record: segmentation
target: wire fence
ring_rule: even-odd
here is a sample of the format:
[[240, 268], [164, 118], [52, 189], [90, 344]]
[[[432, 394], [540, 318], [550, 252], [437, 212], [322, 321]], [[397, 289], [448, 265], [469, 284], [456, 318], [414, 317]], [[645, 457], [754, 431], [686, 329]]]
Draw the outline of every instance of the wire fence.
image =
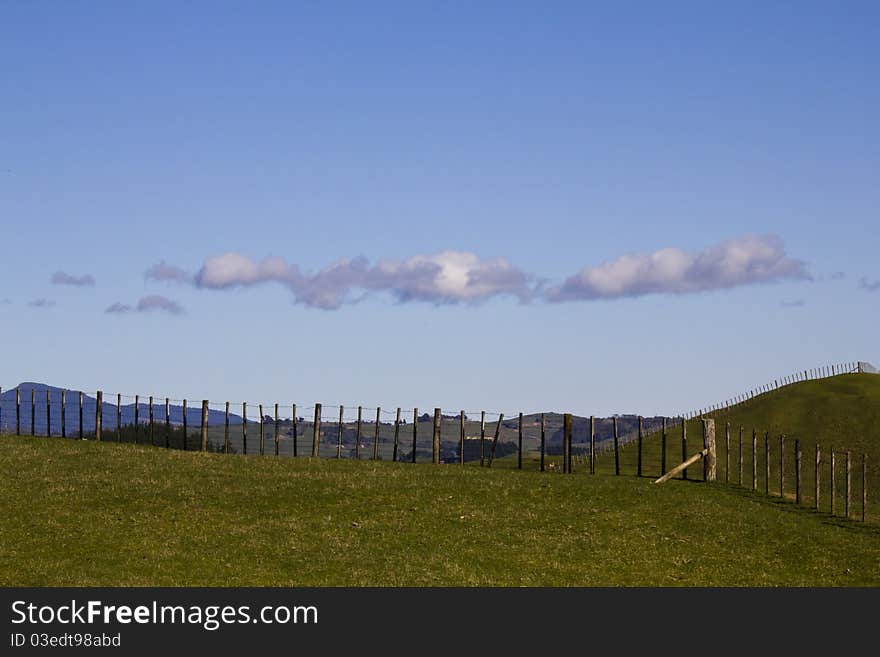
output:
[[[751, 403], [761, 395], [798, 382], [871, 370], [866, 363], [854, 362], [811, 369], [778, 379], [726, 401], [675, 417], [619, 415], [610, 418], [580, 417], [557, 413], [512, 414], [489, 411], [453, 411], [316, 404], [194, 401], [147, 395], [88, 393], [27, 383], [0, 394], [0, 433], [136, 443], [182, 450], [251, 455], [394, 461], [412, 463], [443, 463], [550, 472], [635, 474], [639, 476], [658, 476], [693, 452], [696, 442], [688, 446], [687, 434], [700, 431], [700, 419], [710, 414], [723, 415]], [[769, 479], [776, 447], [771, 443], [760, 467], [747, 444], [744, 454], [737, 441], [737, 483], [744, 481], [739, 470], [756, 471], [753, 487], [771, 489]], [[841, 477], [834, 478], [832, 490], [844, 496], [869, 499], [867, 486], [856, 472], [858, 483], [845, 492]], [[795, 481], [794, 458], [780, 451], [783, 498], [788, 494], [784, 481]], [[850, 458], [863, 458], [867, 480], [880, 479], [880, 473], [861, 454], [850, 454]], [[797, 493], [798, 500], [810, 500], [807, 488]], [[732, 457], [725, 441], [723, 455], [726, 465]], [[807, 482], [810, 475], [802, 473], [798, 481]], [[725, 481], [732, 481], [728, 469], [724, 470]]]

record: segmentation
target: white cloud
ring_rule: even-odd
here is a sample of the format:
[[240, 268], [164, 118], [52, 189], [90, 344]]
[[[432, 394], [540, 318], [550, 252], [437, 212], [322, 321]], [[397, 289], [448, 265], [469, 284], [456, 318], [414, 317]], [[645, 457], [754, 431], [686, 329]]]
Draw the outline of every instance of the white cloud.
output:
[[50, 280], [51, 284], [58, 285], [87, 286], [95, 286], [95, 280], [93, 276], [89, 274], [85, 274], [77, 276], [61, 271], [57, 271], [51, 276]]
[[371, 267], [365, 258], [344, 259], [314, 273], [302, 273], [297, 264], [289, 264], [281, 258], [271, 257], [257, 262], [235, 252], [208, 259], [195, 277], [195, 284], [200, 288], [221, 289], [254, 285], [269, 281], [281, 283], [290, 289], [297, 303], [325, 309], [334, 309], [354, 300], [355, 291], [388, 292], [400, 302], [425, 301], [438, 304], [482, 301], [501, 294], [510, 294], [522, 299], [530, 297], [530, 277], [503, 259], [482, 260], [473, 253], [447, 251], [433, 255], [421, 255], [402, 260], [384, 260]]
[[683, 294], [785, 280], [810, 279], [803, 261], [786, 257], [781, 239], [774, 236], [748, 236], [722, 242], [695, 253], [689, 253], [677, 248], [665, 248], [649, 254], [629, 254], [594, 267], [589, 267], [568, 278], [561, 285], [548, 288], [546, 298], [554, 302], [632, 297], [662, 293]]

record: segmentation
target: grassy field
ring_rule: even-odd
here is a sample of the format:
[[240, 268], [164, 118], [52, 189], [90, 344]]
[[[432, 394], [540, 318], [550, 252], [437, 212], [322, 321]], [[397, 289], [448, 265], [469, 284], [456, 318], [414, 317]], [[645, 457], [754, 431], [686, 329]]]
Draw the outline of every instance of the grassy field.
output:
[[[845, 451], [851, 451], [852, 473], [852, 515], [861, 515], [861, 454], [867, 454], [868, 519], [880, 523], [880, 376], [872, 374], [849, 374], [820, 380], [801, 382], [767, 393], [727, 411], [708, 415], [715, 418], [718, 449], [718, 477], [723, 482], [727, 477], [726, 431], [728, 423], [730, 433], [729, 482], [739, 483], [739, 430], [743, 427], [743, 485], [751, 489], [752, 463], [752, 431], [757, 432], [757, 490], [764, 491], [766, 487], [765, 434], [770, 433], [770, 493], [779, 495], [779, 473], [780, 435], [785, 434], [785, 495], [793, 499], [795, 492], [794, 440], [799, 439], [802, 452], [802, 498], [804, 504], [814, 504], [815, 448], [817, 442], [822, 448], [820, 509], [830, 511], [829, 481], [830, 477], [829, 451], [832, 446], [837, 452], [835, 485], [836, 513], [843, 513], [845, 490]], [[657, 477], [661, 471], [661, 434], [651, 434], [644, 440], [642, 458], [644, 476]], [[681, 426], [675, 426], [667, 434], [667, 468], [681, 463]], [[631, 444], [621, 451], [621, 474], [632, 475], [637, 472], [638, 450], [636, 444]], [[703, 447], [700, 419], [687, 422], [688, 453], [693, 454]], [[614, 453], [606, 453], [597, 460], [597, 472], [614, 473]], [[689, 469], [689, 477], [702, 478], [702, 466]]]
[[676, 481], [654, 487], [646, 477], [570, 476], [482, 468], [189, 453], [128, 444], [2, 436], [0, 455], [0, 513], [0, 585], [225, 585], [515, 585], [880, 585], [880, 527], [840, 519], [732, 486]]

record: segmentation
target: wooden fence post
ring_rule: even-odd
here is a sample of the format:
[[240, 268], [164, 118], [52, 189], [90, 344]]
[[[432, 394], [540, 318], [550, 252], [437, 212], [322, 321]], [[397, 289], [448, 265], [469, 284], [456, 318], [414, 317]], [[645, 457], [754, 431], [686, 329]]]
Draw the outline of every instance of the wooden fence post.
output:
[[845, 457], [846, 472], [845, 485], [845, 518], [850, 519], [851, 497], [851, 453], [846, 450]]
[[362, 430], [362, 406], [358, 406], [358, 414], [356, 426], [356, 435], [355, 458], [360, 461], [360, 450]]
[[540, 420], [540, 472], [545, 472], [545, 417], [544, 413], [541, 413]]
[[377, 407], [376, 412], [376, 420], [374, 436], [374, 440], [372, 454], [372, 460], [378, 460], [379, 456], [379, 441], [380, 433], [381, 411], [381, 407]]
[[815, 447], [814, 478], [814, 502], [816, 511], [819, 511], [820, 507], [820, 480], [821, 450], [820, 445], [817, 443]]
[[835, 515], [835, 499], [836, 495], [835, 484], [835, 474], [836, 456], [833, 446], [830, 449], [830, 476], [829, 481], [830, 511], [830, 515]]
[[274, 407], [274, 441], [275, 455], [276, 457], [280, 455], [279, 437], [279, 404], [275, 402]]
[[[595, 474], [595, 418], [592, 414], [590, 417], [590, 474]], [[665, 464], [665, 452], [664, 454], [664, 466]], [[664, 419], [664, 428], [665, 426], [665, 417]], [[665, 440], [665, 433], [664, 438]]]
[[182, 412], [183, 434], [183, 451], [188, 451], [188, 423], [187, 400], [183, 398], [182, 403]]
[[135, 394], [134, 403], [134, 442], [138, 444], [139, 430], [139, 396]]
[[225, 410], [224, 433], [224, 453], [227, 454], [229, 453], [229, 422], [230, 402], [227, 400], [225, 403]]
[[862, 522], [866, 522], [867, 496], [867, 468], [866, 464], [867, 460], [867, 455], [863, 452], [862, 457], [861, 479], [862, 481], [862, 494], [861, 517]]
[[242, 402], [242, 450], [243, 454], [247, 455], [247, 402]]
[[79, 404], [78, 415], [78, 429], [79, 439], [83, 440], [84, 436], [84, 394], [81, 390], [78, 393]]
[[46, 430], [46, 436], [49, 437], [51, 436], [51, 404], [50, 391], [47, 386], [46, 393], [46, 421], [47, 425]]
[[201, 452], [207, 452], [208, 446], [208, 424], [209, 404], [209, 400], [202, 400], [201, 423]]
[[485, 411], [481, 411], [480, 436], [480, 467], [484, 467], [484, 454], [485, 432]]
[[441, 408], [434, 408], [433, 435], [432, 445], [433, 463], [438, 465], [440, 462], [440, 449], [441, 427]]
[[517, 469], [522, 470], [522, 460], [523, 452], [522, 448], [523, 432], [523, 428], [522, 421], [523, 415], [521, 411], [518, 416], [518, 456]]
[[756, 429], [752, 429], [752, 491], [758, 490], [758, 432]]
[[716, 481], [717, 475], [716, 436], [715, 420], [711, 418], [702, 419], [703, 446], [707, 451], [706, 457], [703, 460], [703, 465], [704, 481], [712, 482]]
[[563, 413], [563, 432], [562, 437], [563, 459], [563, 473], [567, 473], [571, 471], [571, 466], [570, 441], [572, 430], [572, 415], [569, 413]]
[[171, 423], [170, 416], [170, 399], [166, 397], [165, 400], [165, 447], [170, 449], [170, 434], [171, 432], [170, 427]]
[[396, 413], [394, 435], [394, 442], [393, 447], [392, 462], [397, 462], [398, 458], [399, 430], [400, 426], [401, 412], [401, 408], [397, 407]]
[[801, 488], [801, 478], [802, 456], [799, 439], [795, 439], [795, 477], [796, 499], [796, 504], [800, 505], [802, 501]]
[[738, 450], [738, 485], [742, 487], [743, 479], [742, 481], [743, 461], [742, 453], [743, 431], [743, 427], [741, 426], [739, 427]]
[[770, 493], [771, 466], [770, 465], [770, 449], [769, 432], [765, 432], [765, 438], [764, 442], [765, 448], [765, 495], [769, 495]]
[[638, 416], [638, 435], [637, 442], [638, 440], [637, 451], [637, 477], [642, 477], [642, 466], [643, 444], [643, 420], [642, 416]]
[[460, 433], [459, 446], [460, 450], [459, 459], [460, 465], [464, 465], [465, 459], [466, 423], [465, 410], [460, 410]]
[[259, 417], [259, 455], [262, 456], [264, 455], [264, 445], [265, 441], [264, 428], [264, 420], [263, 405], [258, 403]]
[[35, 389], [31, 387], [31, 436], [35, 436]]
[[102, 417], [103, 395], [102, 391], [98, 390], [96, 394], [96, 402], [95, 433], [97, 442], [102, 440]]
[[725, 483], [729, 483], [730, 451], [730, 423], [726, 421], [725, 428]]
[[613, 440], [614, 446], [615, 468], [615, 475], [620, 475], [619, 445], [618, 424], [618, 420], [616, 414], [613, 418]]
[[315, 407], [314, 416], [313, 434], [312, 455], [313, 458], [318, 458], [319, 454], [321, 420], [322, 406], [320, 403], [316, 403]]
[[492, 465], [496, 451], [496, 447], [498, 442], [504, 415], [500, 414], [496, 424], [495, 434], [494, 435], [488, 464], [491, 469]]
[[153, 396], [149, 396], [148, 403], [149, 434], [151, 446], [155, 445], [154, 436], [154, 409]]
[[61, 393], [61, 434], [62, 438], [66, 438], [66, 390], [62, 388]]
[[418, 429], [418, 409], [416, 406], [413, 410], [413, 423], [412, 442], [412, 446], [411, 461], [414, 465], [416, 462], [417, 439]]
[[343, 443], [343, 434], [344, 412], [344, 405], [340, 405], [339, 410], [338, 424], [337, 449], [337, 459], [341, 459], [341, 455]]
[[[20, 426], [20, 407], [21, 403], [20, 396], [20, 389], [17, 387], [15, 391], [16, 395], [16, 435], [21, 435]], [[82, 393], [80, 393], [80, 418], [82, 415]], [[80, 426], [82, 426], [82, 422], [80, 422]], [[80, 430], [80, 434], [82, 433]]]
[[292, 428], [293, 456], [296, 457], [298, 456], [298, 429], [297, 406], [295, 403], [292, 403]]
[[122, 441], [122, 419], [121, 406], [121, 394], [117, 393], [116, 415], [117, 425], [117, 429], [116, 433], [117, 439], [117, 443]]
[[785, 462], [785, 436], [780, 434], [779, 445], [780, 443], [779, 467], [780, 471], [779, 476], [779, 496], [784, 499], [784, 484]]
[[[687, 460], [687, 425], [685, 417], [682, 418], [681, 433], [682, 463]], [[686, 480], [688, 477], [687, 468], [682, 469], [682, 479]]]

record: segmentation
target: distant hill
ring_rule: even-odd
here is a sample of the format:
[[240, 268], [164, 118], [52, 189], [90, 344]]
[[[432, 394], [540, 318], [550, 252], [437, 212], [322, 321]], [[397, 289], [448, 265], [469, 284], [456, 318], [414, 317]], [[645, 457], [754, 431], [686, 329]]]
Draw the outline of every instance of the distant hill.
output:
[[[48, 390], [51, 407], [51, 433], [60, 435], [61, 427], [60, 409], [62, 388], [41, 383], [25, 382], [16, 386], [20, 392], [20, 411], [21, 433], [26, 434], [31, 433], [31, 396], [33, 390], [34, 400], [34, 433], [41, 435], [46, 434], [46, 394]], [[0, 398], [0, 431], [10, 433], [15, 431], [15, 410], [16, 388], [2, 391]], [[79, 391], [67, 390], [65, 420], [68, 435], [74, 435], [79, 426]], [[83, 401], [83, 429], [86, 434], [95, 430], [95, 415], [97, 400], [93, 395], [85, 394]], [[116, 428], [117, 409], [115, 394], [111, 398], [105, 397], [102, 406], [102, 424], [108, 430]], [[201, 422], [201, 401], [187, 406], [186, 416], [188, 427], [199, 427]], [[123, 425], [133, 424], [135, 416], [135, 403], [121, 404], [121, 421]], [[171, 404], [170, 409], [170, 421], [174, 426], [183, 424], [183, 405]], [[165, 423], [164, 399], [154, 398], [154, 423]], [[138, 421], [142, 424], [147, 423], [149, 418], [149, 407], [148, 398], [143, 398], [138, 404]], [[225, 420], [225, 411], [209, 410], [208, 420], [211, 425], [222, 424]], [[240, 425], [242, 418], [238, 415], [230, 414], [230, 425]]]

